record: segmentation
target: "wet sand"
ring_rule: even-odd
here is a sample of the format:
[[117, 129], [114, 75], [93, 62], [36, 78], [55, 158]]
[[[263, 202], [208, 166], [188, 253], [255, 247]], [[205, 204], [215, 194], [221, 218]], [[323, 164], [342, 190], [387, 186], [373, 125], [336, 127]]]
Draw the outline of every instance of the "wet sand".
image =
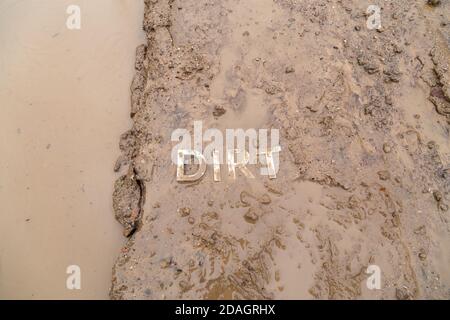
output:
[[[142, 42], [144, 37], [142, 29], [143, 1], [128, 0], [64, 1], [47, 0], [41, 1], [23, 1], [8, 0], [0, 2], [0, 96], [1, 114], [0, 119], [2, 156], [0, 162], [0, 298], [37, 299], [60, 298], [108, 298], [113, 261], [124, 241], [120, 227], [113, 217], [111, 199], [113, 182], [116, 178], [113, 171], [114, 160], [119, 153], [118, 136], [130, 126], [129, 116], [130, 100], [129, 90], [135, 61], [134, 48]], [[74, 3], [81, 7], [82, 30], [67, 30], [66, 25], [66, 7]], [[66, 290], [66, 267], [73, 264], [81, 266], [81, 290]]]

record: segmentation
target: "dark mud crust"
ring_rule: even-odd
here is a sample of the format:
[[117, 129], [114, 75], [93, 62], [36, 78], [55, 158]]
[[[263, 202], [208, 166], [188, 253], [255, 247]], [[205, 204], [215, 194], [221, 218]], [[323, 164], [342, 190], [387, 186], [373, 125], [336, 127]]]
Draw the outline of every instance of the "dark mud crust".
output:
[[[148, 42], [137, 49], [136, 75], [132, 85], [131, 112], [134, 127], [121, 138], [122, 155], [115, 168], [128, 164], [129, 172], [117, 181], [114, 195], [115, 213], [130, 238], [115, 264], [110, 295], [112, 299], [270, 299], [285, 298], [348, 299], [380, 298], [387, 299], [450, 299], [450, 227], [448, 206], [450, 202], [449, 79], [450, 3], [446, 0], [435, 6], [427, 5], [426, 0], [378, 2], [382, 10], [382, 29], [370, 30], [366, 27], [368, 2], [352, 0], [182, 0], [146, 0], [144, 24]], [[280, 172], [274, 181], [260, 175], [252, 180], [242, 178], [213, 183], [210, 170], [201, 182], [186, 185], [175, 182], [175, 167], [170, 160], [172, 131], [178, 128], [192, 128], [193, 120], [202, 120], [205, 128], [279, 128], [281, 135]], [[370, 291], [366, 285], [368, 265], [378, 265], [382, 272], [382, 289]]]
[[115, 215], [117, 221], [121, 223], [124, 228], [124, 236], [129, 237], [135, 232], [139, 225], [142, 215], [142, 208], [145, 201], [145, 184], [140, 180], [136, 179], [136, 174], [130, 167], [130, 172], [127, 174], [120, 177], [115, 183], [113, 197], [113, 207]]

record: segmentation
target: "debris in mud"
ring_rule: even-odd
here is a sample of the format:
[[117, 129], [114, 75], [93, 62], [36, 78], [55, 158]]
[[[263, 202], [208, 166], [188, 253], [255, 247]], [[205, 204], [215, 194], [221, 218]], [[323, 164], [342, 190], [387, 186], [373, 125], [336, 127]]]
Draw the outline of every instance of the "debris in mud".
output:
[[172, 257], [168, 257], [170, 258], [165, 258], [160, 261], [160, 266], [162, 269], [166, 269], [170, 267], [172, 264], [173, 266], [173, 261]]
[[263, 194], [259, 199], [258, 201], [262, 204], [263, 204], [267, 205], [271, 203], [271, 199], [269, 195], [267, 194]]
[[383, 181], [388, 180], [390, 179], [390, 175], [389, 171], [385, 170], [383, 170], [378, 172], [378, 175], [381, 181], [382, 179]]
[[287, 68], [286, 66], [285, 73], [290, 74], [288, 73], [293, 73], [295, 72], [295, 68], [291, 66], [288, 66]]
[[226, 109], [224, 107], [220, 106], [215, 106], [214, 109], [213, 113], [214, 117], [218, 118], [219, 117], [225, 114], [226, 113]]
[[447, 117], [450, 124], [450, 53], [450, 49], [443, 35], [439, 32], [438, 32], [434, 46], [430, 52], [434, 66], [434, 70], [437, 76], [438, 84], [431, 89], [430, 94], [430, 100], [435, 106], [438, 113]]
[[396, 291], [396, 296], [398, 300], [407, 300], [411, 299], [411, 296], [407, 289], [408, 288], [397, 288]]
[[450, 117], [450, 102], [448, 102], [441, 87], [433, 87], [430, 92], [430, 96], [429, 98], [430, 100], [434, 105], [437, 113], [443, 116]]
[[191, 209], [189, 208], [184, 207], [184, 208], [179, 209], [178, 211], [181, 217], [186, 217], [190, 215], [191, 211]]
[[433, 193], [433, 195], [436, 201], [439, 202], [442, 200], [442, 193], [440, 191], [436, 190]]
[[391, 144], [387, 143], [384, 143], [383, 146], [383, 151], [386, 153], [390, 153], [392, 151], [392, 147]]
[[427, 259], [427, 255], [424, 249], [421, 249], [418, 255], [420, 260], [423, 261], [425, 261]]
[[253, 224], [257, 222], [258, 218], [258, 216], [254, 208], [249, 208], [247, 212], [245, 213], [244, 217], [247, 222]]
[[399, 69], [397, 64], [394, 64], [389, 67], [389, 68], [384, 70], [383, 72], [386, 76], [385, 81], [388, 82], [388, 81], [395, 82], [399, 82], [401, 78], [402, 74], [402, 73]]
[[368, 57], [364, 55], [360, 55], [357, 59], [359, 65], [363, 67], [365, 71], [369, 74], [373, 74], [378, 73], [380, 69], [378, 65], [374, 63], [375, 59], [372, 57]]
[[441, 0], [428, 0], [427, 3], [432, 6], [438, 6], [441, 2]]
[[307, 109], [314, 113], [318, 112], [319, 110], [318, 106], [313, 105], [310, 105], [306, 106]]

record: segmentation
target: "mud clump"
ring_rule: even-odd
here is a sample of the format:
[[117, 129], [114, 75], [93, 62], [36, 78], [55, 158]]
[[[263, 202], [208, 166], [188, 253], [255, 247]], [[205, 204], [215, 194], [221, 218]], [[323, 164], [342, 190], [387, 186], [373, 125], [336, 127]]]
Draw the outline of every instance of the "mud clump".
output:
[[186, 217], [190, 215], [191, 211], [191, 209], [189, 208], [184, 207], [186, 208], [182, 208], [178, 210], [179, 213], [181, 217]]
[[407, 290], [408, 289], [402, 288], [397, 288], [396, 291], [396, 298], [399, 300], [409, 300], [411, 299], [411, 295], [410, 294]]
[[258, 216], [256, 212], [253, 208], [251, 208], [245, 213], [244, 217], [246, 221], [247, 222], [253, 224], [257, 222], [259, 217]]
[[124, 228], [124, 236], [129, 237], [136, 229], [138, 227], [141, 216], [142, 194], [140, 183], [136, 180], [133, 172], [132, 171], [121, 177], [115, 182], [113, 197], [113, 207], [115, 215], [117, 221], [121, 223]]
[[428, 0], [427, 3], [431, 6], [436, 6], [440, 5], [441, 1], [442, 0]]
[[215, 106], [213, 113], [214, 117], [218, 118], [219, 117], [225, 114], [226, 112], [225, 108], [221, 106]]
[[441, 115], [446, 117], [450, 123], [450, 53], [450, 49], [443, 35], [439, 31], [436, 36], [435, 44], [431, 51], [432, 60], [434, 64], [434, 71], [437, 76], [436, 86], [433, 87], [430, 92], [430, 100], [435, 106], [437, 112]]
[[378, 172], [378, 175], [380, 179], [381, 180], [385, 181], [390, 179], [391, 176], [390, 175], [389, 171], [385, 170], [383, 170]]

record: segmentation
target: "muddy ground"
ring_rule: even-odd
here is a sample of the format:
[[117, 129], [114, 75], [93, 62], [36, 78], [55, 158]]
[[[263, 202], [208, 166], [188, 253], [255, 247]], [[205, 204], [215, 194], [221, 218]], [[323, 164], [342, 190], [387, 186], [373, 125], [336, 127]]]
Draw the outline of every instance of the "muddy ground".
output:
[[[145, 0], [146, 8], [144, 21], [147, 43], [137, 48], [136, 75], [132, 85], [131, 112], [133, 127], [121, 137], [122, 154], [114, 169], [122, 174], [115, 184], [114, 201], [115, 214], [129, 240], [115, 264], [110, 295], [112, 299], [311, 299], [450, 299], [450, 131], [450, 0], [429, 6], [426, 0], [368, 1], [344, 0]], [[214, 182], [210, 167], [201, 181], [189, 184], [176, 182], [176, 167], [170, 160], [172, 131], [178, 128], [192, 129], [194, 120], [202, 120], [205, 128], [276, 128], [280, 130], [280, 170], [276, 179], [260, 176]], [[381, 290], [369, 290], [366, 285], [368, 265], [378, 265], [381, 271]], [[368, 29], [366, 8], [373, 3], [381, 7], [381, 29]]]

